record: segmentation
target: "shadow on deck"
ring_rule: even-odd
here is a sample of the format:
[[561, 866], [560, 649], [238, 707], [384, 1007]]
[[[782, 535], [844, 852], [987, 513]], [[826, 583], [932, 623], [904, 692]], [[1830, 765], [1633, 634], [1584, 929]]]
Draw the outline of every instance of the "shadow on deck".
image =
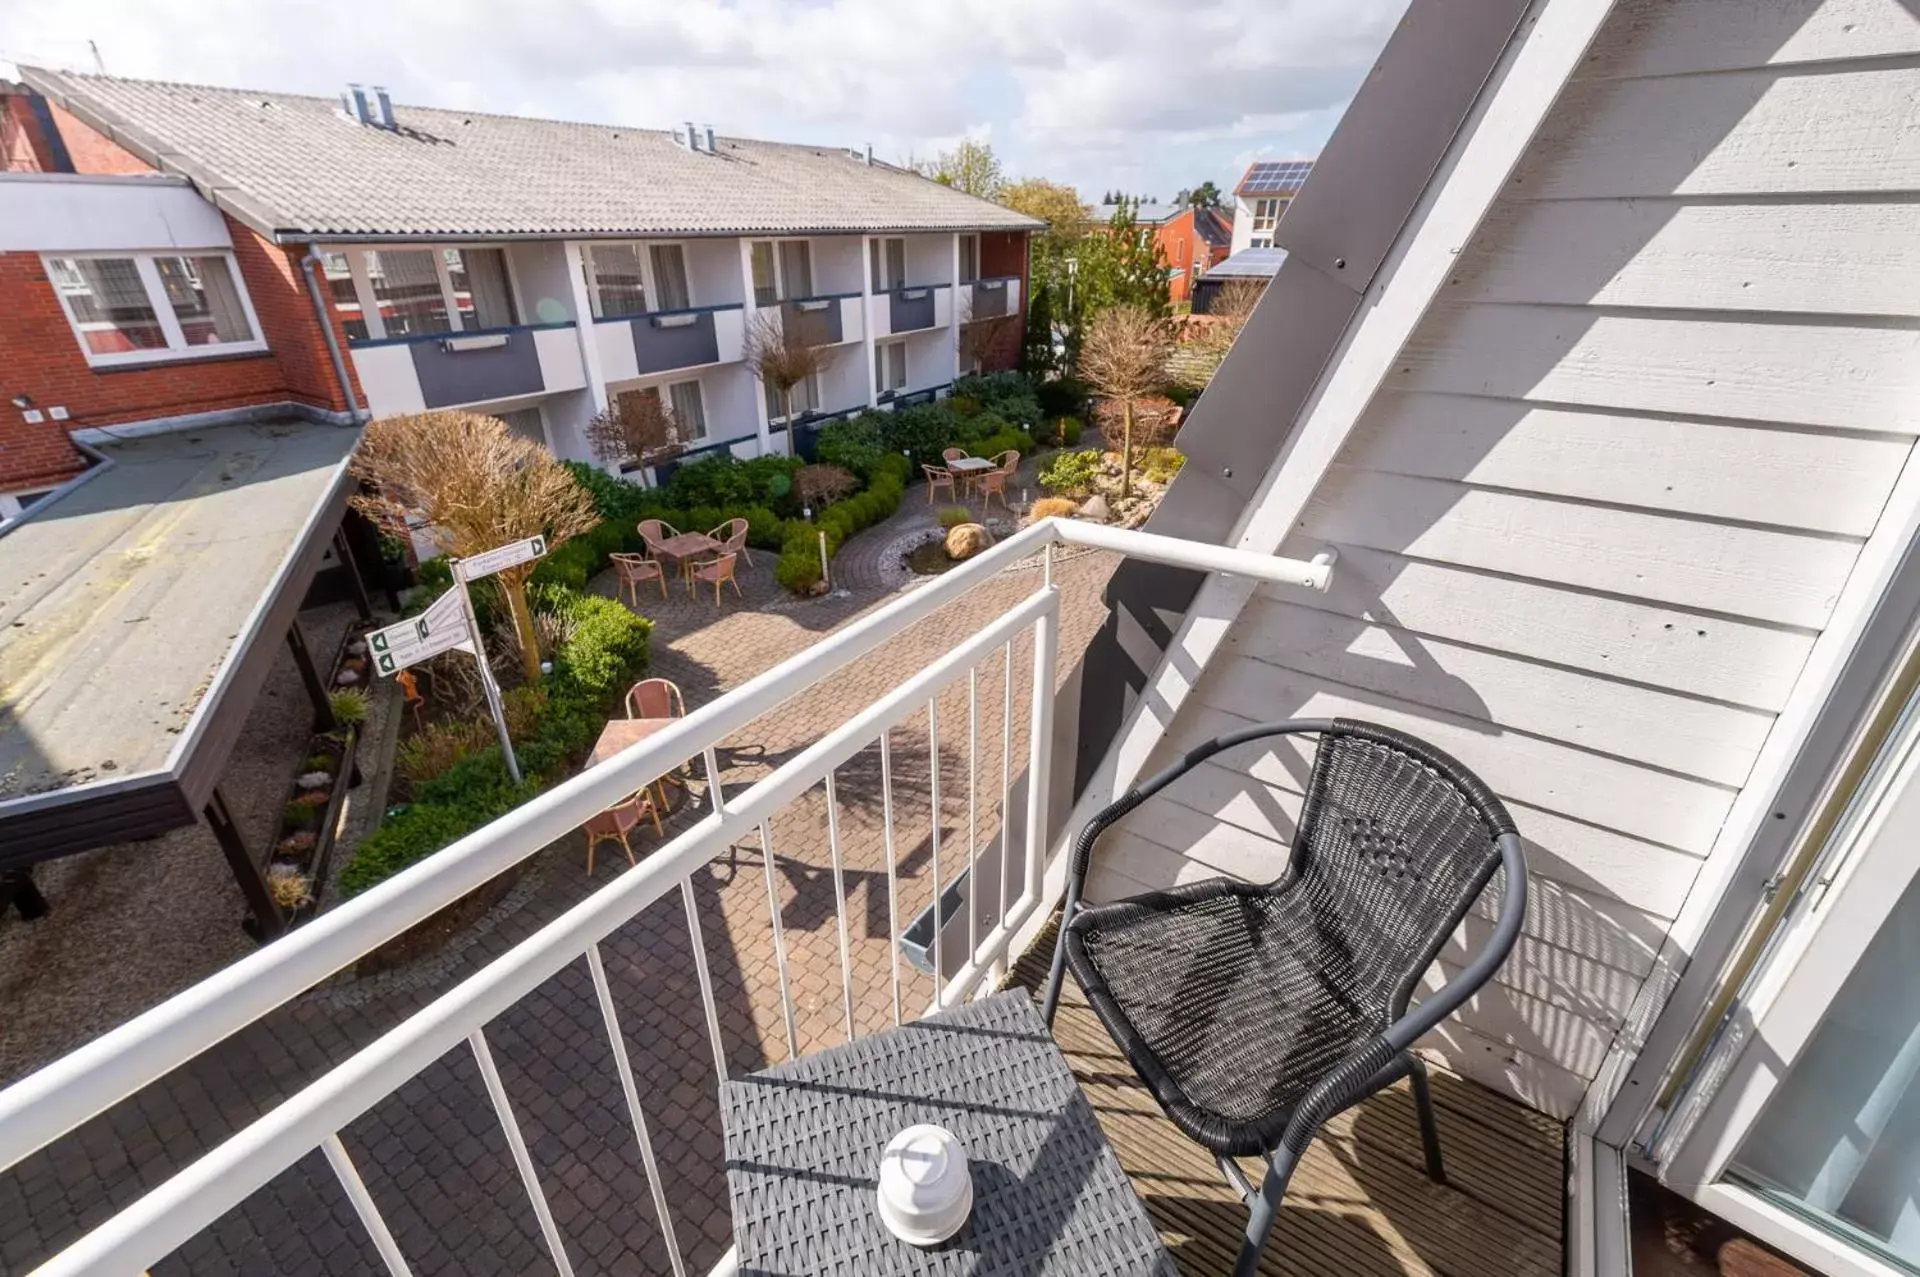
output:
[[[1559, 1121], [1435, 1067], [1432, 1082], [1449, 1182], [1439, 1186], [1426, 1178], [1413, 1103], [1404, 1082], [1335, 1119], [1302, 1160], [1263, 1258], [1262, 1273], [1340, 1277], [1438, 1273], [1496, 1277], [1550, 1277], [1561, 1272], [1563, 1248], [1563, 1130]], [[1053, 1032], [1136, 1189], [1183, 1273], [1198, 1276], [1230, 1272], [1248, 1214], [1204, 1149], [1184, 1137], [1165, 1117], [1068, 977]], [[1017, 965], [1012, 980], [1031, 989], [1043, 988], [1052, 939], [1051, 928]], [[1247, 1161], [1248, 1176], [1257, 1184], [1261, 1167]]]

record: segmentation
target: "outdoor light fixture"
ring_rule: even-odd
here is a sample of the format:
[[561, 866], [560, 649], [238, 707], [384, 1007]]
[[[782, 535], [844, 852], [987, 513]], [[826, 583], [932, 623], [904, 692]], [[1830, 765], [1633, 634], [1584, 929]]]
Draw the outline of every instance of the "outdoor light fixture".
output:
[[24, 393], [13, 396], [11, 401], [14, 407], [23, 410], [30, 408], [33, 403], [31, 396]]

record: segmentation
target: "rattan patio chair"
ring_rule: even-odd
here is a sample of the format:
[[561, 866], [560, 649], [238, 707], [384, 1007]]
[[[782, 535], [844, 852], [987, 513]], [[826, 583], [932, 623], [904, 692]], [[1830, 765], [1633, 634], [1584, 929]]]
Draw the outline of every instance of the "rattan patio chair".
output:
[[[1444, 1175], [1425, 1066], [1409, 1048], [1488, 981], [1511, 951], [1524, 919], [1527, 879], [1518, 835], [1502, 804], [1478, 778], [1434, 747], [1392, 729], [1345, 719], [1285, 721], [1250, 727], [1199, 746], [1095, 815], [1075, 840], [1062, 922], [1043, 1008], [1050, 1024], [1069, 964], [1094, 1010], [1176, 1127], [1211, 1151], [1251, 1212], [1235, 1274], [1252, 1275], [1293, 1169], [1326, 1120], [1404, 1077], [1410, 1078], [1430, 1176]], [[1312, 735], [1318, 742], [1285, 873], [1269, 884], [1215, 878], [1096, 907], [1080, 904], [1093, 850], [1105, 830], [1204, 760], [1241, 744], [1273, 737]], [[1499, 868], [1505, 871], [1498, 921], [1486, 943], [1450, 981], [1407, 1009], [1420, 980]], [[1258, 1155], [1269, 1165], [1257, 1191], [1231, 1159]]]

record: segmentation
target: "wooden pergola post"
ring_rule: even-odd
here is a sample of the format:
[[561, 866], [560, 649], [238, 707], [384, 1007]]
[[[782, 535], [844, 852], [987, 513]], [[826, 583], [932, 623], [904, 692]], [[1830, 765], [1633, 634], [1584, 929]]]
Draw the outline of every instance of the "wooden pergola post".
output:
[[282, 935], [286, 929], [285, 917], [273, 897], [259, 862], [249, 851], [232, 816], [222, 790], [215, 786], [203, 811], [206, 821], [228, 862], [252, 914], [245, 928], [257, 940], [264, 943]]

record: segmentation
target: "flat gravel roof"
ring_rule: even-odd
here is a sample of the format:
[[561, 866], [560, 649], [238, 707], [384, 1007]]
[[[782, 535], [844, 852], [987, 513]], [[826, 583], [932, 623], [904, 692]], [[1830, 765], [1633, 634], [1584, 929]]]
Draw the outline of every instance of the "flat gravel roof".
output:
[[108, 464], [77, 487], [0, 536], [0, 814], [37, 796], [178, 769], [241, 654], [256, 639], [277, 645], [285, 635], [256, 633], [260, 618], [290, 576], [313, 521], [335, 511], [358, 430], [292, 419], [158, 434], [102, 445]]

